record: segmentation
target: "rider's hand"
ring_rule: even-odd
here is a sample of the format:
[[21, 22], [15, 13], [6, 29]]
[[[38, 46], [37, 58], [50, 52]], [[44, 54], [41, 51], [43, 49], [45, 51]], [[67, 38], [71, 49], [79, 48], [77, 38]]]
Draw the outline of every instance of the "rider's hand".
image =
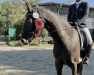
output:
[[76, 22], [74, 22], [75, 25], [80, 25]]
[[76, 26], [78, 24], [75, 22], [69, 22], [72, 26]]
[[73, 24], [73, 22], [69, 22], [69, 24]]
[[81, 24], [81, 21], [79, 19], [75, 22], [79, 25]]

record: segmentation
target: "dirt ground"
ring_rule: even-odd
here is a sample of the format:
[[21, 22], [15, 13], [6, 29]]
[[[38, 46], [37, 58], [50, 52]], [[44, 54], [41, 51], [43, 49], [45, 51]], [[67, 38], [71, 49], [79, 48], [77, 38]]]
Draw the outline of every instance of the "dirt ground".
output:
[[[30, 48], [14, 47], [4, 46], [2, 47], [1, 45], [0, 50], [0, 75], [56, 75], [56, 72], [54, 62], [53, 52], [52, 49], [46, 49]], [[93, 49], [90, 60], [90, 65], [86, 66], [88, 65], [84, 65], [83, 74], [84, 75], [94, 75], [94, 51]], [[64, 65], [63, 72], [62, 71], [63, 75], [72, 75], [71, 73], [71, 69], [69, 67], [65, 66]]]

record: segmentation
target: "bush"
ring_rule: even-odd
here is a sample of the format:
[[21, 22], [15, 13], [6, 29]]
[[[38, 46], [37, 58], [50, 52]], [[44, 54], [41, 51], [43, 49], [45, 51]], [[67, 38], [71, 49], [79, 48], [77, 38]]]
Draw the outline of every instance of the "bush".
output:
[[31, 43], [31, 45], [39, 45], [40, 44], [38, 40], [33, 40]]
[[48, 31], [44, 28], [42, 31], [40, 36], [45, 37], [49, 36], [48, 35]]
[[6, 44], [12, 46], [21, 46], [18, 41], [6, 41]]

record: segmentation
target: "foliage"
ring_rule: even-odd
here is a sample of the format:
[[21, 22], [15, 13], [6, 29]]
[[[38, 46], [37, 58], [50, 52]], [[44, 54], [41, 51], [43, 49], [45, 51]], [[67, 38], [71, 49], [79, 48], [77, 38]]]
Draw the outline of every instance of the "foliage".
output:
[[[23, 46], [25, 47], [38, 48], [53, 48], [53, 44], [42, 44], [44, 43], [40, 44], [38, 40], [33, 40], [31, 45], [27, 45]], [[22, 46], [17, 42], [19, 41], [7, 41], [7, 43], [6, 41], [7, 45], [14, 46]], [[36, 43], [35, 44], [35, 42], [36, 42]]]
[[6, 41], [6, 44], [10, 46], [22, 46], [17, 42], [19, 41]]
[[1, 7], [0, 10], [0, 16], [3, 18], [2, 21], [4, 25], [2, 26], [8, 27], [8, 28], [13, 26], [13, 24], [14, 26], [16, 22], [23, 19], [24, 16], [23, 16], [26, 12], [25, 5], [24, 7], [23, 0], [7, 0], [3, 2], [0, 2], [1, 5], [0, 6]]
[[3, 1], [0, 1], [0, 32], [3, 32], [9, 28], [16, 27], [17, 28], [16, 32], [17, 30], [17, 36], [18, 38], [21, 31], [22, 27], [24, 23], [24, 21], [25, 15], [27, 11], [26, 8], [25, 1], [28, 1], [33, 5], [37, 4], [40, 0], [7, 0]]
[[32, 5], [36, 5], [42, 0], [29, 0], [29, 1], [31, 4]]
[[[5, 0], [7, 1], [0, 2], [0, 26], [1, 30], [0, 28], [1, 31], [0, 32], [2, 32], [1, 28], [2, 29], [3, 27], [6, 31], [9, 27], [10, 28], [14, 27], [16, 23], [23, 19], [26, 12], [25, 6], [23, 2], [23, 0]], [[4, 30], [2, 31], [4, 32]]]
[[48, 31], [44, 28], [42, 31], [40, 36], [44, 37], [43, 38], [48, 36]]
[[32, 41], [31, 44], [32, 45], [39, 45], [39, 43], [40, 45], [39, 40], [36, 40], [36, 39]]
[[24, 23], [24, 19], [21, 20], [14, 24], [16, 25], [14, 26], [16, 29], [16, 39], [20, 39], [21, 37], [23, 27]]

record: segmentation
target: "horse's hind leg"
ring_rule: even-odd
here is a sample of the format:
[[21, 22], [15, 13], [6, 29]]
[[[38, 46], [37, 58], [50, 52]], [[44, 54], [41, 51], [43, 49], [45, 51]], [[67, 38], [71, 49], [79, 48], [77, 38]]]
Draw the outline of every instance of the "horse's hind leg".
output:
[[72, 68], [72, 75], [77, 75], [77, 65], [78, 64], [74, 63], [71, 68]]
[[62, 75], [62, 73], [63, 63], [61, 62], [55, 62], [56, 72], [57, 70], [57, 75]]
[[82, 61], [81, 64], [80, 62], [77, 66], [77, 73], [78, 75], [82, 75], [83, 65]]

